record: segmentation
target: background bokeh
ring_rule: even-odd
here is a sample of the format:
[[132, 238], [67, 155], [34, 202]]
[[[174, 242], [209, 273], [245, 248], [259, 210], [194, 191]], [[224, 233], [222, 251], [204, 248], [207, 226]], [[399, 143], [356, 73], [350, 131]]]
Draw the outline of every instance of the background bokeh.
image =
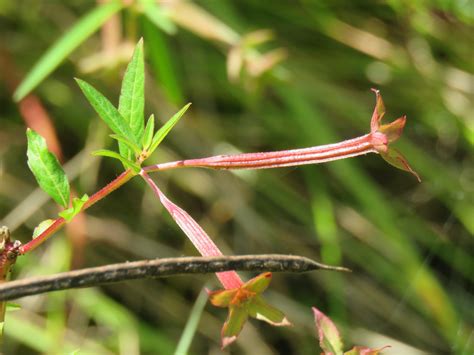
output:
[[[168, 196], [192, 215], [227, 254], [275, 253], [296, 254], [351, 268], [353, 273], [316, 272], [305, 274], [276, 274], [266, 298], [286, 312], [295, 327], [275, 328], [254, 320], [247, 324], [239, 340], [224, 353], [243, 354], [315, 354], [319, 352], [310, 306], [317, 306], [338, 324], [348, 350], [352, 345], [393, 346], [386, 354], [473, 354], [474, 206], [473, 202], [474, 86], [474, 5], [464, 0], [408, 1], [251, 0], [159, 1], [157, 7], [150, 1], [131, 1], [74, 50], [19, 104], [12, 99], [13, 90], [50, 47], [78, 21], [104, 1], [0, 0], [0, 224], [9, 226], [17, 240], [28, 241], [36, 224], [57, 214], [57, 207], [39, 190], [26, 164], [25, 126], [37, 128], [63, 161], [77, 194], [91, 194], [118, 175], [123, 167], [115, 161], [90, 156], [92, 150], [113, 146], [109, 133], [82, 95], [72, 77], [86, 79], [117, 104], [122, 74], [138, 37], [144, 36], [146, 65], [146, 109], [161, 125], [186, 102], [194, 103], [189, 111], [150, 160], [156, 162], [226, 153], [274, 150], [325, 144], [367, 133], [374, 102], [371, 86], [382, 90], [389, 120], [407, 114], [408, 122], [398, 146], [424, 181], [420, 185], [411, 175], [393, 168], [375, 155], [321, 165], [260, 171], [231, 172], [190, 169], [155, 174], [155, 179]], [[215, 277], [209, 275], [129, 282], [95, 289], [76, 290], [20, 299], [21, 310], [6, 314], [5, 354], [93, 354], [169, 354], [174, 352], [202, 286], [217, 288]], [[92, 208], [33, 253], [19, 259], [11, 278], [48, 274], [81, 267], [158, 257], [198, 254], [143, 182], [137, 178]], [[221, 310], [197, 305], [192, 313], [201, 319], [189, 350], [193, 354], [219, 354], [220, 328], [227, 314]]]

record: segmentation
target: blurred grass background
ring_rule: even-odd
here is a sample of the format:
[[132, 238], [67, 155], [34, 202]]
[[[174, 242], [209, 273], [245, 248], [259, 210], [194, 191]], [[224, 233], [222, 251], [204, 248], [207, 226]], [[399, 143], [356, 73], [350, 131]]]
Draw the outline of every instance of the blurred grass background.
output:
[[[159, 1], [157, 7], [141, 12], [155, 2], [138, 1], [119, 12], [74, 51], [18, 105], [12, 98], [13, 89], [52, 44], [98, 3], [86, 0], [62, 1], [0, 0], [0, 224], [9, 226], [17, 240], [28, 241], [36, 224], [57, 214], [56, 206], [39, 192], [26, 164], [25, 125], [42, 127], [51, 147], [58, 137], [57, 147], [77, 194], [92, 193], [118, 175], [122, 166], [114, 161], [89, 156], [92, 150], [113, 144], [104, 125], [97, 119], [72, 79], [77, 76], [93, 83], [117, 104], [121, 77], [137, 38], [144, 36], [147, 71], [146, 110], [162, 123], [185, 102], [194, 104], [152, 159], [157, 162], [225, 153], [285, 149], [329, 143], [367, 133], [374, 100], [370, 87], [381, 89], [390, 121], [406, 113], [408, 120], [403, 137], [397, 144], [421, 176], [422, 184], [374, 155], [316, 166], [232, 173], [192, 169], [161, 173], [156, 179], [168, 196], [191, 214], [227, 254], [283, 253], [304, 255], [326, 263], [351, 267], [352, 275], [318, 272], [303, 275], [277, 274], [266, 297], [286, 313], [295, 327], [278, 329], [256, 321], [247, 324], [238, 342], [224, 353], [243, 354], [318, 354], [310, 306], [316, 306], [338, 323], [348, 350], [352, 345], [393, 346], [386, 354], [473, 354], [474, 278], [474, 168], [472, 156], [474, 140], [474, 59], [473, 4], [462, 0], [412, 1], [344, 1], [312, 0], [263, 2], [256, 0]], [[212, 275], [130, 282], [98, 289], [76, 290], [20, 299], [21, 310], [6, 314], [5, 353], [150, 354], [173, 354], [203, 284], [218, 287]], [[93, 208], [35, 252], [19, 259], [12, 275], [14, 279], [84, 267], [139, 259], [198, 254], [142, 182], [136, 179]], [[227, 314], [206, 305], [189, 349], [192, 354], [219, 354], [219, 330]]]

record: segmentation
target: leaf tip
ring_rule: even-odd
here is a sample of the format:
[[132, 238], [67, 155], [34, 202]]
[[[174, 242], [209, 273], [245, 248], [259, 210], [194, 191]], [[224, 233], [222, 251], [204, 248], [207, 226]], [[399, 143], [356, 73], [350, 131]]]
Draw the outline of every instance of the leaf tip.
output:
[[223, 339], [222, 340], [221, 349], [223, 349], [232, 343], [237, 339], [237, 336], [225, 336], [221, 338]]

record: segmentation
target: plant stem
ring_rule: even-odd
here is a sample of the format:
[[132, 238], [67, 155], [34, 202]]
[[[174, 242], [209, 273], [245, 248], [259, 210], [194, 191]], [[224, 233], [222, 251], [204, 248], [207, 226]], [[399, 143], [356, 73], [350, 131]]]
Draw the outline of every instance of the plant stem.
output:
[[333, 144], [324, 145], [307, 148], [268, 152], [235, 154], [233, 155], [223, 155], [194, 159], [182, 160], [149, 166], [143, 169], [146, 173], [185, 167], [202, 167], [216, 169], [259, 169], [285, 167], [297, 165], [314, 164], [320, 163], [362, 155], [370, 153], [377, 153], [373, 143], [373, 134], [367, 134], [356, 138]]
[[[187, 236], [202, 256], [223, 256], [223, 254], [217, 246], [202, 228], [188, 213], [168, 199], [144, 170], [139, 173], [152, 189], [163, 205], [168, 211], [179, 226]], [[224, 272], [217, 272], [216, 275], [223, 286], [227, 289], [239, 288], [243, 283], [238, 274], [234, 271], [226, 271]]]
[[[125, 171], [115, 179], [100, 190], [93, 194], [84, 205], [82, 210], [85, 210], [117, 189], [131, 179], [135, 174], [129, 169], [128, 169]], [[67, 222], [61, 217], [55, 220], [50, 226], [34, 239], [20, 247], [19, 252], [21, 256], [35, 249], [42, 244], [47, 240], [58, 230]]]

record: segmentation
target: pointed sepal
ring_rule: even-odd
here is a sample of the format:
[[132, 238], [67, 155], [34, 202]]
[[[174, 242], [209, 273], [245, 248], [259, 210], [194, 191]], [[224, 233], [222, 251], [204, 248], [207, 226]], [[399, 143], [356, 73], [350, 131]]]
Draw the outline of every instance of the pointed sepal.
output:
[[343, 345], [341, 337], [337, 328], [330, 318], [320, 311], [315, 307], [312, 307], [313, 312], [317, 331], [317, 335], [321, 349], [327, 354], [339, 355], [343, 354]]

